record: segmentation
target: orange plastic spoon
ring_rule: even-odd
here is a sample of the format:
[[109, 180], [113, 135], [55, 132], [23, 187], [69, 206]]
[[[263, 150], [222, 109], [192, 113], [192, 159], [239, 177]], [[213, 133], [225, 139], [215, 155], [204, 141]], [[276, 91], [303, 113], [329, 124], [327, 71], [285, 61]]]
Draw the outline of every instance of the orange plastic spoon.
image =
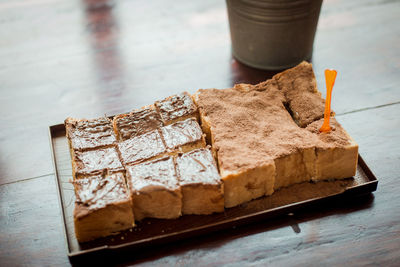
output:
[[318, 130], [321, 132], [329, 132], [331, 129], [329, 124], [331, 109], [331, 99], [332, 91], [335, 81], [337, 73], [337, 70], [327, 69], [325, 71], [325, 76], [327, 91], [327, 92], [324, 115], [324, 121], [322, 127]]

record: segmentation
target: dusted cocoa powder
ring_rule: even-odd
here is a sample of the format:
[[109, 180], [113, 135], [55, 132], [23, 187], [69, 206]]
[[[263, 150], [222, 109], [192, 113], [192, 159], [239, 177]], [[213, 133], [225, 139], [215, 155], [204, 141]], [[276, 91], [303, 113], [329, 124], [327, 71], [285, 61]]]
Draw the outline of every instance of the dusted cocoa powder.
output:
[[[295, 152], [302, 149], [311, 148], [327, 148], [347, 145], [349, 138], [341, 126], [335, 119], [331, 120], [333, 128], [332, 132], [320, 134], [318, 130], [322, 121], [309, 119], [311, 124], [306, 128], [299, 126], [284, 105], [287, 101], [286, 95], [296, 96], [296, 93], [285, 92], [280, 89], [276, 80], [272, 79], [256, 85], [240, 84], [230, 89], [200, 89], [197, 94], [197, 103], [209, 120], [213, 137], [213, 147], [217, 152], [220, 168], [227, 170], [238, 171], [243, 168], [254, 168], [275, 159]], [[312, 110], [316, 103], [304, 101], [301, 106], [306, 110]], [[318, 116], [312, 116], [318, 119], [322, 117], [320, 113]], [[296, 101], [302, 99], [298, 97]]]

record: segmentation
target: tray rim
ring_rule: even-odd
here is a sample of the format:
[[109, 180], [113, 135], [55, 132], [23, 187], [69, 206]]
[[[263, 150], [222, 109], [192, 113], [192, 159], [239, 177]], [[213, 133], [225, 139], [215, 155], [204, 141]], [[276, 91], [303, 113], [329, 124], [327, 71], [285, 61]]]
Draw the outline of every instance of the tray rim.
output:
[[67, 248], [69, 259], [72, 255], [71, 250], [68, 238], [66, 227], [66, 221], [62, 198], [61, 189], [59, 184], [58, 169], [56, 162], [56, 157], [54, 148], [53, 143], [53, 131], [54, 131], [62, 125], [63, 124], [56, 124], [58, 125], [53, 125], [48, 127], [48, 133], [49, 137], [52, 160], [52, 165], [53, 165], [55, 181], [59, 206], [61, 210], [61, 218], [63, 227], [63, 232], [65, 244]]
[[[252, 215], [244, 215], [233, 219], [223, 220], [216, 223], [208, 224], [194, 228], [187, 229], [182, 231], [157, 236], [135, 241], [133, 241], [118, 245], [105, 245], [93, 248], [82, 250], [75, 252], [71, 252], [71, 247], [67, 232], [65, 211], [63, 205], [63, 199], [61, 191], [60, 180], [58, 174], [58, 169], [56, 161], [56, 156], [53, 142], [56, 132], [65, 131], [65, 124], [55, 124], [48, 127], [49, 140], [53, 167], [59, 206], [61, 210], [61, 216], [63, 227], [63, 233], [66, 244], [68, 257], [71, 260], [80, 256], [88, 256], [96, 252], [105, 251], [117, 251], [122, 248], [127, 249], [132, 249], [139, 247], [159, 242], [169, 237], [177, 237], [177, 240], [188, 238], [198, 235], [200, 231], [209, 229], [209, 233], [215, 232], [218, 229], [228, 229], [232, 223], [237, 222], [236, 226], [246, 224], [246, 221], [253, 222], [262, 217], [273, 217], [286, 212], [286, 210], [293, 210], [303, 207], [301, 206], [311, 205], [321, 201], [329, 201], [335, 198], [344, 198], [354, 191], [355, 191], [355, 195], [359, 195], [371, 193], [377, 190], [378, 180], [374, 174], [358, 152], [358, 166], [360, 166], [369, 180], [368, 182], [362, 184], [349, 187], [345, 191], [327, 196], [312, 198], [298, 202], [292, 203], [266, 210], [259, 211], [251, 214]], [[368, 188], [368, 190], [362, 191], [361, 188]], [[188, 236], [183, 236], [188, 233]]]

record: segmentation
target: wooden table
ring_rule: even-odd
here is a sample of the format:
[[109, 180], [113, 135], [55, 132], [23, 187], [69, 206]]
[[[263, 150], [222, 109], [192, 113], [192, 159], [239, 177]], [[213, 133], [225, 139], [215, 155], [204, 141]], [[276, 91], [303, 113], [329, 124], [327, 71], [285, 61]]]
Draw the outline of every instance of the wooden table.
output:
[[[69, 265], [63, 234], [47, 132], [47, 126], [61, 122], [68, 116], [89, 117], [125, 112], [183, 90], [193, 92], [200, 88], [225, 88], [239, 82], [255, 83], [271, 77], [274, 73], [246, 67], [232, 58], [225, 3], [221, 1], [114, 1], [8, 0], [0, 3], [0, 155], [0, 266], [28, 265], [43, 266]], [[321, 91], [325, 91], [323, 72], [324, 68], [335, 68], [339, 72], [334, 91], [332, 104], [338, 119], [360, 145], [360, 152], [379, 180], [378, 190], [373, 194], [350, 201], [341, 202], [283, 217], [147, 250], [139, 255], [131, 255], [119, 260], [121, 266], [140, 262], [144, 265], [181, 265], [194, 266], [205, 265], [218, 266], [227, 264], [240, 265], [359, 265], [370, 264], [383, 266], [400, 264], [400, 156], [400, 1], [364, 1], [326, 0], [323, 4], [314, 47], [313, 64]]]

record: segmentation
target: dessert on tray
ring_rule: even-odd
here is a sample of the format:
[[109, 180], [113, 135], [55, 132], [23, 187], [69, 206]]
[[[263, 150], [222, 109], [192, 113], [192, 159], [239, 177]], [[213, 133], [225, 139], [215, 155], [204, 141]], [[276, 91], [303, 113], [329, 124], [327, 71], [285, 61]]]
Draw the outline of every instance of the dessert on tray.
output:
[[101, 118], [90, 120], [78, 120], [71, 118], [67, 118], [65, 121], [66, 133], [69, 143], [71, 150], [84, 150], [96, 148], [105, 147], [111, 146], [116, 144], [116, 139], [113, 133], [113, 128], [111, 122], [108, 118]]
[[173, 158], [168, 157], [127, 167], [128, 188], [130, 188], [135, 219], [138, 220], [148, 217], [164, 219], [171, 219], [181, 217], [182, 203], [182, 196], [176, 171]]
[[111, 174], [106, 171], [98, 175], [88, 176], [82, 179], [78, 179], [74, 181], [74, 186], [76, 198], [74, 213], [75, 235], [80, 242], [87, 241], [103, 236], [109, 235], [115, 232], [130, 228], [134, 226], [134, 222], [131, 197], [128, 191], [125, 180], [124, 174], [120, 172]]
[[122, 162], [126, 165], [129, 165], [161, 157], [167, 154], [167, 149], [164, 143], [158, 130], [153, 130], [142, 135], [136, 136], [132, 138], [119, 143], [118, 146], [119, 151]]
[[74, 218], [76, 235], [80, 243], [132, 227], [134, 222], [146, 218], [173, 219], [185, 214], [204, 215], [223, 211], [256, 198], [271, 195], [275, 191], [296, 183], [353, 177], [356, 173], [358, 146], [337, 121], [332, 117], [329, 132], [319, 132], [323, 122], [325, 102], [317, 88], [311, 64], [304, 62], [297, 66], [276, 75], [271, 79], [256, 85], [240, 84], [228, 89], [200, 89], [192, 96], [185, 92], [128, 113], [115, 116], [112, 121], [107, 118], [77, 120], [69, 118], [65, 121], [66, 131], [70, 147], [76, 198]]
[[347, 133], [341, 125], [333, 118], [331, 122], [332, 131], [328, 133], [319, 133], [318, 130], [323, 123], [323, 119], [314, 122], [308, 125], [306, 129], [318, 136], [319, 141], [315, 148], [316, 159], [315, 164], [315, 173], [312, 179], [314, 181], [332, 179], [339, 179], [354, 176], [356, 171], [358, 154], [358, 145]]
[[176, 159], [176, 167], [182, 192], [182, 214], [210, 214], [216, 212], [222, 212], [224, 209], [224, 191], [223, 184], [220, 178], [216, 164], [211, 152], [208, 148], [201, 148], [184, 154], [180, 154]]
[[197, 148], [201, 148], [206, 146], [204, 135], [198, 123], [195, 119], [191, 118], [186, 120], [177, 122], [166, 126], [161, 128], [161, 132], [167, 148], [170, 151], [186, 152]]
[[263, 195], [270, 195], [275, 190], [296, 183], [314, 180], [339, 179], [353, 176], [356, 171], [358, 149], [357, 145], [336, 120], [332, 119], [332, 131], [325, 133], [320, 133], [318, 129], [322, 124], [324, 102], [316, 88], [316, 84], [311, 64], [303, 62], [296, 67], [276, 75], [271, 80], [255, 85], [240, 84], [230, 89], [219, 90], [215, 89], [199, 90], [194, 97], [199, 109], [203, 129], [212, 146], [217, 159], [225, 191], [225, 207], [232, 207]]
[[198, 119], [198, 113], [197, 106], [193, 102], [191, 96], [186, 92], [185, 92], [172, 96], [160, 101], [155, 101], [155, 105], [160, 114], [163, 121], [166, 125], [179, 121], [188, 119], [194, 117], [192, 118]]
[[116, 172], [124, 170], [116, 149], [116, 147], [111, 147], [107, 148], [101, 148], [93, 150], [83, 151], [72, 151], [72, 168], [74, 178], [79, 178], [101, 173], [105, 170], [112, 172]]
[[129, 139], [143, 134], [150, 131], [155, 130], [163, 125], [160, 115], [155, 109], [154, 106], [150, 106], [137, 110], [133, 111], [127, 114], [122, 114], [115, 116], [113, 120], [113, 124], [116, 136], [121, 141]]

